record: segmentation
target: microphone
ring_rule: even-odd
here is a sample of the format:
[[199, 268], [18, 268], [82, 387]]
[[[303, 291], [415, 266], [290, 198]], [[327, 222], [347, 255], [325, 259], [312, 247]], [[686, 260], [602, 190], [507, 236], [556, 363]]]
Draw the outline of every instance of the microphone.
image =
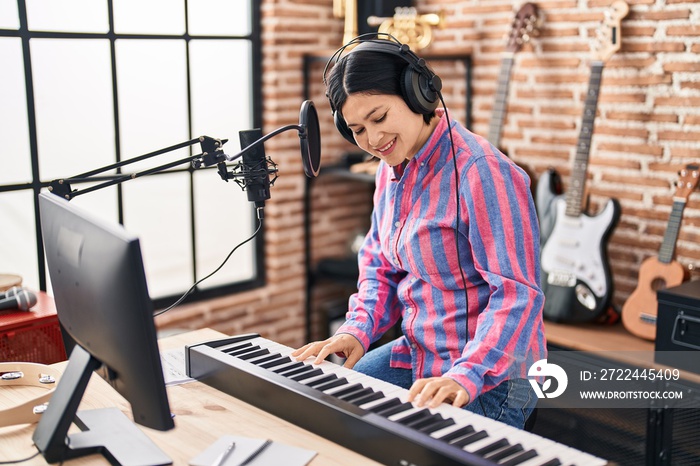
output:
[[37, 303], [37, 299], [36, 295], [25, 288], [14, 287], [6, 293], [4, 298], [0, 299], [0, 310], [16, 309], [22, 311], [27, 311]]
[[[270, 198], [270, 189], [277, 177], [269, 179], [271, 174], [278, 174], [277, 165], [265, 155], [263, 143], [267, 140], [285, 131], [296, 129], [300, 140], [300, 148], [303, 168], [307, 177], [312, 178], [318, 175], [320, 167], [321, 147], [319, 122], [316, 109], [312, 101], [308, 100], [303, 102], [300, 111], [298, 125], [287, 125], [261, 137], [261, 130], [257, 129], [240, 132], [241, 151], [233, 156], [219, 153], [215, 160], [201, 162], [206, 166], [217, 163], [219, 176], [225, 181], [232, 179], [247, 192], [248, 200], [254, 202], [259, 211], [264, 205], [264, 201]], [[235, 166], [229, 171], [224, 161], [230, 162], [242, 157], [244, 162]]]
[[264, 145], [257, 146], [247, 151], [245, 149], [262, 137], [262, 131], [259, 129], [252, 129], [239, 132], [240, 144], [244, 149], [242, 159], [242, 170], [244, 181], [243, 189], [247, 192], [248, 201], [254, 202], [256, 207], [264, 207], [265, 200], [270, 199], [270, 183], [269, 173], [277, 171], [275, 166], [268, 171], [268, 164], [264, 149]]

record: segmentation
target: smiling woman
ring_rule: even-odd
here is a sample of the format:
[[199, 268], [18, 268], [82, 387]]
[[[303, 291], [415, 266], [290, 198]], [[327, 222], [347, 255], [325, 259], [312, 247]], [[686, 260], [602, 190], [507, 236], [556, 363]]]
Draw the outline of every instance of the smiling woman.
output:
[[[345, 138], [381, 160], [376, 175], [372, 223], [359, 252], [358, 292], [351, 296], [345, 322], [330, 339], [307, 344], [293, 353], [299, 360], [314, 357], [319, 364], [330, 354], [341, 353], [346, 357], [345, 366], [409, 390], [409, 401], [435, 408], [444, 401], [523, 429], [538, 400], [526, 378], [528, 368], [546, 355], [542, 317], [543, 295], [539, 287], [539, 242], [538, 223], [527, 174], [484, 139], [452, 119], [442, 98], [440, 78], [427, 67], [426, 63], [393, 37], [380, 34], [357, 37], [334, 54], [329, 63], [335, 61], [324, 82], [337, 128]], [[401, 319], [403, 336], [368, 352], [368, 348]]]
[[[86, 0], [16, 0], [0, 4], [0, 59], [4, 65], [0, 96], [0, 134], [5, 142], [2, 151], [13, 155], [13, 162], [0, 172], [0, 216], [3, 220], [1, 255], [4, 271], [22, 275], [26, 287], [49, 290], [52, 286], [46, 274], [39, 230], [36, 195], [53, 179], [64, 178], [205, 135], [230, 139], [227, 149], [236, 153], [238, 141], [230, 132], [261, 126], [262, 115], [251, 103], [259, 100], [259, 10], [250, 2], [209, 1], [205, 2], [116, 0], [107, 3]], [[164, 173], [135, 180], [122, 187], [105, 189], [72, 201], [108, 221], [119, 221], [141, 237], [150, 290], [158, 307], [170, 303], [196, 281], [216, 269], [231, 248], [255, 230], [255, 215], [243, 192], [230, 183], [223, 183], [213, 170], [194, 171], [180, 165]], [[262, 284], [262, 238], [236, 252], [236, 260], [198, 288], [190, 299], [211, 297]], [[197, 153], [182, 149], [152, 163], [158, 165]], [[141, 161], [133, 166], [134, 173], [152, 167]], [[226, 199], [227, 215], [221, 215], [218, 199]], [[211, 63], [216, 63], [217, 73], [210, 72]]]

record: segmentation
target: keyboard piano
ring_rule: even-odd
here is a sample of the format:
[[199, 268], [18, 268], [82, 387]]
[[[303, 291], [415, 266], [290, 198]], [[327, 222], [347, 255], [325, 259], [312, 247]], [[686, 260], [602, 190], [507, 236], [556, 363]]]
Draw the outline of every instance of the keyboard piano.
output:
[[384, 464], [403, 466], [495, 465], [508, 466], [606, 465], [606, 461], [539, 436], [446, 404], [436, 409], [419, 408], [406, 401], [407, 390], [326, 361], [319, 365], [311, 365], [311, 360], [299, 362], [289, 355], [293, 349], [252, 334], [248, 334], [189, 346], [186, 350], [186, 371], [189, 376], [341, 445]]

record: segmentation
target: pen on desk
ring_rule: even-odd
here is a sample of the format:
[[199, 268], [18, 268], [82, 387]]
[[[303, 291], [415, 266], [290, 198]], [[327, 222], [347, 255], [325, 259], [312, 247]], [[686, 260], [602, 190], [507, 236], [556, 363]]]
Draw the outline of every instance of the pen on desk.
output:
[[223, 452], [222, 452], [214, 463], [213, 466], [223, 466], [234, 450], [236, 445], [235, 441], [233, 441], [229, 443], [229, 444]]
[[257, 449], [252, 453], [242, 462], [237, 466], [244, 466], [249, 464], [267, 448], [272, 442], [272, 441], [268, 439]]

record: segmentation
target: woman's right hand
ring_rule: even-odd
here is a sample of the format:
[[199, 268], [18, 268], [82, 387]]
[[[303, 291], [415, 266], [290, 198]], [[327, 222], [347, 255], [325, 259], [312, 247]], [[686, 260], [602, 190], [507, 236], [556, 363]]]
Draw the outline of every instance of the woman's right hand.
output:
[[336, 353], [340, 353], [344, 355], [346, 359], [343, 367], [352, 368], [364, 354], [364, 349], [361, 343], [353, 336], [349, 334], [339, 334], [322, 341], [311, 342], [292, 352], [291, 355], [299, 361], [304, 360], [312, 356], [316, 356], [312, 364], [320, 364], [331, 354]]

